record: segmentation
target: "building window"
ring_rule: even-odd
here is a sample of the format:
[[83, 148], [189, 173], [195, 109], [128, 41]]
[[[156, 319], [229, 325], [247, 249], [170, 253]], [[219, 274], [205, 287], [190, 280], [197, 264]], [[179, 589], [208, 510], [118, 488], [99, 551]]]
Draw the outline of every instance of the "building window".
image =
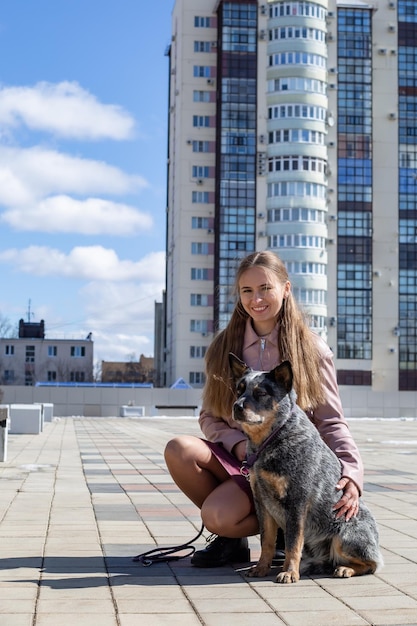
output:
[[301, 66], [303, 65], [322, 68], [326, 67], [326, 59], [324, 56], [313, 53], [298, 51], [300, 52], [294, 52], [291, 51], [287, 52], [281, 52], [269, 56], [269, 67], [278, 66], [285, 66], [294, 65]]
[[26, 345], [25, 361], [28, 363], [33, 363], [35, 360], [35, 346], [33, 345], [28, 345], [27, 347]]
[[48, 346], [48, 357], [56, 357], [57, 355], [57, 346]]
[[210, 28], [211, 26], [211, 18], [209, 17], [199, 16], [195, 16], [194, 19], [194, 27], [199, 28], [199, 27], [204, 28]]
[[190, 358], [204, 358], [205, 354], [206, 354], [207, 348], [206, 346], [191, 346], [190, 349]]
[[305, 261], [291, 261], [286, 263], [289, 274], [306, 275], [315, 276], [319, 275], [322, 276], [326, 276], [327, 272], [327, 268], [326, 264], [322, 263], [311, 262]]
[[13, 384], [15, 377], [15, 375], [14, 370], [11, 370], [7, 369], [5, 370], [4, 371], [4, 377], [3, 377], [5, 385], [6, 384]]
[[192, 194], [192, 202], [195, 203], [209, 203], [209, 192], [207, 191], [193, 191]]
[[298, 302], [304, 305], [326, 305], [326, 290], [310, 289], [306, 289], [293, 287], [293, 291], [294, 295]]
[[208, 141], [194, 141], [192, 142], [193, 148], [193, 152], [203, 152], [207, 153], [210, 152], [210, 142]]
[[210, 222], [209, 219], [211, 218], [203, 217], [192, 217], [192, 229], [207, 229], [211, 226], [209, 226]]
[[74, 371], [70, 373], [70, 381], [73, 382], [85, 382], [85, 372], [81, 371]]
[[202, 372], [190, 372], [189, 374], [189, 378], [190, 384], [204, 384], [205, 380], [205, 374]]
[[194, 41], [194, 52], [203, 52], [208, 53], [206, 52], [211, 52], [212, 48], [212, 46], [211, 42], [207, 41]]
[[269, 32], [269, 38], [272, 42], [273, 40], [290, 39], [304, 39], [314, 41], [325, 42], [325, 31], [313, 28], [301, 27], [303, 28], [295, 28], [291, 26], [286, 27], [273, 28]]
[[205, 268], [191, 268], [191, 280], [209, 280], [209, 269]]
[[192, 174], [193, 178], [208, 178], [209, 176], [209, 167], [207, 166], [200, 166], [194, 165], [192, 168]]
[[14, 345], [10, 345], [6, 344], [5, 347], [5, 355], [8, 356], [13, 356], [14, 354]]
[[32, 372], [28, 371], [26, 372], [25, 373], [25, 386], [32, 386], [33, 384], [33, 376]]
[[268, 238], [270, 248], [296, 248], [317, 249], [321, 250], [325, 248], [326, 238], [315, 235], [297, 234], [288, 234], [286, 235], [273, 235]]
[[281, 105], [275, 105], [268, 108], [268, 119], [307, 119], [325, 121], [326, 119], [326, 109], [322, 107], [310, 105], [292, 104], [285, 104]]
[[194, 254], [199, 254], [205, 255], [209, 254], [209, 244], [204, 242], [193, 242], [191, 245], [191, 253]]
[[213, 92], [201, 90], [194, 90], [193, 95], [193, 101], [196, 102], [211, 102], [212, 98], [211, 93], [215, 93]]
[[208, 306], [209, 304], [209, 296], [206, 294], [191, 294], [190, 297], [190, 302], [191, 306]]
[[268, 183], [267, 190], [268, 198], [277, 197], [284, 197], [288, 196], [293, 197], [297, 196], [299, 197], [303, 197], [326, 198], [326, 186], [318, 183], [289, 181], [282, 181], [284, 182]]
[[206, 128], [210, 127], [210, 117], [208, 116], [202, 116], [194, 115], [193, 118], [193, 126], [196, 127], [201, 128], [205, 127]]
[[278, 209], [268, 209], [268, 223], [283, 222], [295, 222], [316, 223], [325, 224], [325, 215], [324, 211], [315, 209], [299, 208], [282, 208]]
[[211, 76], [211, 66], [199, 66], [195, 65], [197, 66], [193, 66], [193, 76], [196, 77], [210, 78]]
[[47, 381], [50, 382], [56, 382], [57, 378], [57, 374], [56, 371], [48, 371], [47, 374]]
[[270, 17], [299, 16], [314, 17], [323, 21], [325, 19], [326, 13], [325, 9], [319, 5], [311, 2], [302, 2], [288, 1], [286, 2], [280, 2], [277, 4], [270, 6], [269, 11]]
[[268, 144], [291, 142], [292, 143], [306, 143], [323, 145], [325, 136], [324, 134], [318, 131], [303, 129], [281, 129], [279, 130], [271, 131], [268, 135]]
[[191, 320], [190, 323], [190, 331], [193, 332], [199, 332], [203, 334], [207, 334], [208, 330], [208, 321], [206, 320]]
[[80, 357], [85, 357], [85, 347], [83, 346], [71, 346], [71, 357], [75, 357], [79, 358]]
[[285, 156], [273, 157], [268, 159], [268, 168], [269, 172], [288, 171], [308, 171], [317, 172], [323, 175], [323, 179], [326, 171], [326, 167], [327, 161], [316, 157], [312, 157], [297, 155], [289, 155]]

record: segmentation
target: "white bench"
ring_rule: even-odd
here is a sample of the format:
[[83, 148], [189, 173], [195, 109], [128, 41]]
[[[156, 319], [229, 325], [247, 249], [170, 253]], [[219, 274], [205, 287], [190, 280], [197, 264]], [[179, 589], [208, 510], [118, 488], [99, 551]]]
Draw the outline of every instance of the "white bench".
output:
[[10, 434], [39, 434], [42, 430], [42, 405], [38, 404], [10, 404]]
[[145, 413], [145, 407], [143, 406], [127, 405], [123, 405], [120, 409], [120, 416], [123, 417], [144, 417]]
[[8, 439], [9, 417], [9, 405], [0, 405], [0, 462], [7, 462], [7, 445]]
[[44, 419], [45, 422], [52, 422], [53, 416], [53, 410], [54, 406], [53, 403], [43, 403]]
[[43, 429], [43, 423], [46, 422], [52, 422], [53, 414], [53, 407], [54, 407], [53, 403], [34, 403], [37, 405], [39, 404], [42, 408], [42, 431]]

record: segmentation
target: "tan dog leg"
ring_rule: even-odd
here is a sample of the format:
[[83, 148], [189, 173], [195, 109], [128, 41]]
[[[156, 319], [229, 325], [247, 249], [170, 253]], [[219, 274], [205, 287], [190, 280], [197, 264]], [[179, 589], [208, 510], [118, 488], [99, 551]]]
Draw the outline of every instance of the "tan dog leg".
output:
[[276, 540], [278, 525], [267, 511], [263, 510], [261, 522], [262, 527], [261, 530], [261, 554], [258, 563], [247, 572], [247, 577], [261, 577], [265, 576], [269, 573], [275, 552]]
[[[298, 582], [300, 577], [300, 564], [304, 542], [304, 535], [303, 528], [300, 527], [294, 540], [288, 542], [291, 545], [286, 546], [285, 555], [285, 559], [282, 572], [277, 575], [276, 582], [285, 584], [290, 583]], [[287, 536], [286, 538], [286, 542], [287, 544]]]

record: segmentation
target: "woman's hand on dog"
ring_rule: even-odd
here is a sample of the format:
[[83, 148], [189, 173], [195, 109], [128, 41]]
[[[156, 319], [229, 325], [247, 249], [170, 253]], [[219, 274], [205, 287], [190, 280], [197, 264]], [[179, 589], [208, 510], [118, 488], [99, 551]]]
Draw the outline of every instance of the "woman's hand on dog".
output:
[[342, 477], [336, 485], [336, 490], [343, 490], [343, 495], [333, 508], [337, 511], [336, 517], [337, 519], [345, 515], [346, 522], [357, 515], [359, 508], [359, 490], [355, 483], [347, 477]]

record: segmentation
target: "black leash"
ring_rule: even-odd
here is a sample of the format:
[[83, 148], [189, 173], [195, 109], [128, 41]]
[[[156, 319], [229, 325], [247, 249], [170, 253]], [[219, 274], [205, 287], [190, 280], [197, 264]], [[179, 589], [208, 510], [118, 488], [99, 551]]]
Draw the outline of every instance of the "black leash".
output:
[[[142, 563], [143, 566], [149, 566], [155, 563], [174, 561], [191, 556], [193, 555], [196, 549], [192, 544], [199, 539], [204, 530], [204, 524], [203, 524], [198, 534], [193, 539], [181, 545], [162, 548], [155, 548], [133, 557], [132, 561]], [[187, 550], [185, 554], [178, 555], [177, 552], [181, 552]]]

